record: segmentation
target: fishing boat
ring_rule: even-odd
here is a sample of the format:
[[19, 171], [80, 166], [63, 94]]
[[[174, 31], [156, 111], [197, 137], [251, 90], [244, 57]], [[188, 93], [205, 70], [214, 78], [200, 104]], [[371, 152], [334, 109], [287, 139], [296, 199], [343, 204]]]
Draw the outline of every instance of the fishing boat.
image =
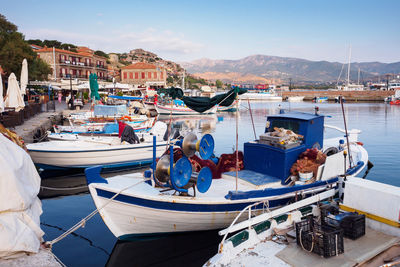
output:
[[186, 106], [183, 101], [179, 100], [173, 100], [173, 104], [172, 105], [167, 103], [164, 104], [158, 103], [155, 104], [155, 107], [159, 115], [169, 115], [171, 114], [174, 115], [198, 115], [211, 114], [215, 114], [217, 110], [217, 106], [213, 106], [213, 107], [201, 113], [198, 112]]
[[153, 137], [157, 137], [159, 141], [155, 144], [156, 150], [156, 156], [160, 156], [165, 151], [166, 142], [162, 140], [167, 126], [161, 122], [166, 127], [157, 127], [150, 133], [144, 134], [137, 134], [140, 143], [132, 143], [124, 142], [119, 137], [91, 136], [82, 136], [73, 134], [69, 135], [63, 134], [58, 134], [58, 141], [52, 141], [29, 144], [27, 146], [28, 151], [32, 159], [36, 166], [44, 170], [73, 168], [78, 169], [84, 169], [92, 166], [103, 165], [106, 170], [110, 170], [122, 168], [142, 167], [148, 165], [152, 162], [153, 152]]
[[[228, 228], [219, 232], [223, 237], [217, 253], [202, 266], [229, 266], [233, 264], [240, 266], [256, 265], [261, 266], [383, 266], [395, 266], [398, 262], [398, 258], [400, 254], [400, 225], [398, 221], [396, 206], [391, 204], [400, 202], [400, 187], [393, 186], [370, 180], [364, 180], [353, 176], [349, 176], [339, 182], [342, 193], [339, 203], [330, 201], [335, 194], [334, 190], [330, 190], [273, 211], [266, 211], [265, 213], [236, 224], [234, 220]], [[253, 208], [249, 205], [242, 213], [247, 213]], [[226, 235], [233, 232], [238, 232], [230, 237]], [[373, 195], [373, 203], [370, 202]]]
[[[358, 141], [359, 130], [352, 130], [347, 133], [348, 139], [347, 146], [342, 138], [345, 131], [336, 127], [340, 132], [339, 138], [324, 139], [324, 116], [313, 113], [282, 112], [268, 117], [266, 131], [259, 139], [244, 143], [244, 152], [230, 155], [222, 155], [218, 158], [212, 158], [214, 143], [212, 136], [206, 135], [199, 140], [192, 134], [188, 134], [183, 140], [171, 141], [170, 152], [159, 159], [158, 163], [153, 159], [152, 170], [147, 170], [144, 174], [136, 173], [112, 177], [105, 180], [100, 175], [101, 166], [90, 168], [85, 171], [90, 193], [104, 221], [113, 234], [120, 239], [128, 239], [133, 236], [172, 233], [226, 228], [244, 207], [263, 201], [252, 208], [252, 216], [261, 213], [267, 209], [277, 208], [302, 198], [336, 187], [340, 175], [345, 173], [355, 175], [359, 174], [368, 162], [368, 153]], [[178, 155], [172, 151], [181, 151], [184, 155], [177, 161]], [[312, 172], [303, 166], [315, 164]], [[203, 160], [193, 155], [197, 151]], [[238, 221], [243, 220], [248, 216], [241, 216]]]
[[328, 101], [328, 97], [326, 96], [322, 97], [314, 97], [313, 102], [318, 103], [323, 103]]
[[302, 102], [304, 98], [304, 96], [288, 96], [286, 100], [288, 101], [286, 102]]
[[258, 100], [269, 101], [280, 102], [282, 101], [282, 97], [277, 95], [272, 89], [267, 91], [251, 92], [247, 92], [239, 96], [239, 99], [247, 100], [245, 99], [254, 100]]

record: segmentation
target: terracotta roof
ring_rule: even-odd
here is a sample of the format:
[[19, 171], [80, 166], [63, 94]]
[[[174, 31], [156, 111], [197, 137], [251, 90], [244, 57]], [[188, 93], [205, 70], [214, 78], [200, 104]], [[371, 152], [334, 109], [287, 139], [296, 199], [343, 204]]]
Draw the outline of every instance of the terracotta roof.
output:
[[[106, 59], [105, 57], [100, 56], [85, 52], [74, 52], [66, 50], [55, 48], [55, 51], [61, 53], [73, 55], [82, 56], [86, 56], [90, 57], [94, 56]], [[42, 52], [53, 52], [53, 48], [44, 47], [44, 48], [36, 50], [35, 52], [39, 53]]]
[[136, 63], [120, 68], [123, 69], [156, 69], [156, 66], [152, 64], [140, 62], [141, 63]]

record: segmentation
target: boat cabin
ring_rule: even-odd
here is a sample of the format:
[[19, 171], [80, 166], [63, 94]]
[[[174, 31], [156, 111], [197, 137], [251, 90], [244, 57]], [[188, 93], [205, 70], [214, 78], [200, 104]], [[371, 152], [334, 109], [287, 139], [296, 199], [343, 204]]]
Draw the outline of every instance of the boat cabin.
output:
[[[259, 140], [244, 143], [244, 170], [239, 171], [239, 178], [244, 181], [254, 185], [263, 187], [267, 184], [272, 185], [288, 184], [288, 179], [292, 165], [297, 161], [299, 155], [307, 149], [314, 148], [321, 148], [323, 144], [324, 116], [309, 113], [291, 112], [287, 113], [281, 112], [280, 114], [268, 116], [267, 125], [265, 129], [265, 133], [261, 135]], [[279, 132], [274, 136], [272, 133]]]

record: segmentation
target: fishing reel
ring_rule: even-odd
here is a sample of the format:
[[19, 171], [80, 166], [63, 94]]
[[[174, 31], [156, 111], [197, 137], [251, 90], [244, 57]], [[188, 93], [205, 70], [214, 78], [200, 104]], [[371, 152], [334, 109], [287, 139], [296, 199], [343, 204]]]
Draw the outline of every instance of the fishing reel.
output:
[[174, 157], [169, 155], [165, 155], [161, 157], [156, 166], [155, 173], [155, 178], [159, 181], [167, 184], [171, 187], [177, 191], [181, 193], [187, 193], [189, 188], [193, 187], [195, 195], [195, 187], [199, 192], [203, 193], [207, 192], [211, 184], [212, 180], [212, 174], [211, 170], [207, 167], [202, 168], [198, 173], [192, 171], [192, 166], [190, 162], [186, 156], [181, 158], [173, 164], [171, 164], [171, 159]]
[[209, 159], [213, 154], [215, 145], [213, 137], [209, 134], [205, 134], [199, 141], [196, 135], [192, 133], [188, 133], [184, 138], [179, 144], [181, 147], [183, 152], [187, 157], [191, 157], [197, 152], [199, 152], [200, 157], [205, 160]]

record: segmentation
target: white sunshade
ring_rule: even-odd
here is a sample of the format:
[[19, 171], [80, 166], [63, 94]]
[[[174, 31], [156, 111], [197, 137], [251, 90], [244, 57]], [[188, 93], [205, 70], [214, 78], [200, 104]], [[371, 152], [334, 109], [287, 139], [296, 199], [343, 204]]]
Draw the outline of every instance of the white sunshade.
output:
[[21, 77], [20, 80], [21, 90], [21, 94], [24, 95], [26, 94], [26, 88], [28, 84], [28, 64], [26, 59], [24, 59], [22, 63]]
[[115, 83], [115, 87], [114, 84], [108, 84], [103, 88], [108, 89], [115, 89], [113, 88], [120, 89], [131, 89], [131, 86], [129, 84]]
[[3, 112], [4, 111], [4, 107], [3, 92], [3, 88], [2, 77], [0, 73], [0, 112]]
[[5, 107], [10, 108], [15, 108], [15, 111], [19, 111], [24, 108], [25, 105], [22, 96], [16, 77], [14, 73], [11, 73], [11, 74], [8, 79], [8, 85], [7, 92], [5, 100]]

